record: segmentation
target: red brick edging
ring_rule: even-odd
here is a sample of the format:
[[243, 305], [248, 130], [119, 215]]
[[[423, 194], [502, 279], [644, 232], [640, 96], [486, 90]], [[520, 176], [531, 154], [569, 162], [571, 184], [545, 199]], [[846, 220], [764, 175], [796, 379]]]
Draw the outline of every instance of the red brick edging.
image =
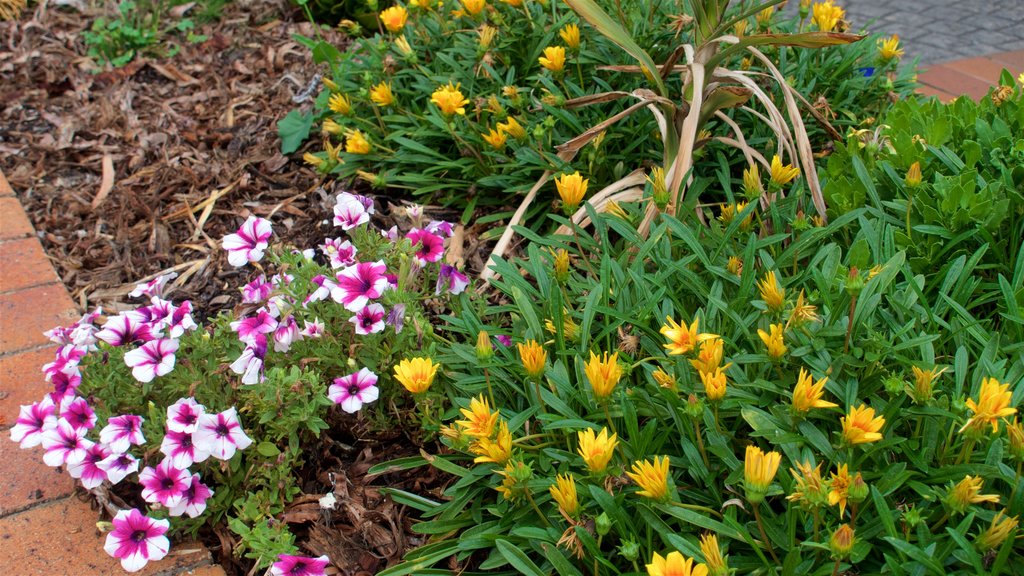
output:
[[1009, 70], [1015, 79], [1024, 71], [1024, 50], [1018, 50], [936, 64], [929, 67], [917, 77], [921, 85], [917, 93], [927, 96], [936, 96], [945, 103], [960, 95], [965, 95], [977, 100], [985, 96], [991, 86], [998, 84], [1001, 72], [1004, 68]]
[[[103, 551], [104, 535], [95, 528], [102, 515], [87, 500], [74, 495], [75, 483], [64, 471], [48, 467], [42, 461], [40, 449], [23, 450], [10, 440], [8, 430], [18, 418], [19, 406], [37, 401], [50, 390], [41, 373], [41, 365], [52, 360], [56, 349], [43, 334], [45, 330], [72, 322], [80, 316], [75, 305], [57, 276], [13, 190], [0, 169], [0, 550], [0, 573], [30, 576], [101, 576], [125, 574], [118, 562]], [[212, 564], [211, 554], [201, 544], [175, 543], [166, 559], [149, 564], [140, 574], [147, 576], [193, 575], [198, 576], [224, 576], [223, 569]]]

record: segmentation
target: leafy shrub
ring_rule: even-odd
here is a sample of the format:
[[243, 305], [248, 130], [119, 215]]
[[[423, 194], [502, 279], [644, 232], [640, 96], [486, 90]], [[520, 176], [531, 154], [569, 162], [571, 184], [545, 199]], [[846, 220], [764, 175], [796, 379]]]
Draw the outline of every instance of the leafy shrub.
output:
[[[146, 0], [139, 2], [124, 0], [117, 5], [118, 14], [115, 18], [98, 17], [83, 35], [90, 57], [116, 67], [126, 65], [139, 54], [153, 54], [163, 56], [173, 56], [180, 48], [172, 43], [165, 47], [160, 44], [171, 34], [184, 34], [188, 42], [203, 42], [207, 37], [192, 33], [196, 23], [190, 18], [183, 18], [169, 25], [163, 20], [167, 6], [160, 0]], [[206, 0], [199, 9], [202, 18], [208, 19], [216, 16], [227, 0]]]

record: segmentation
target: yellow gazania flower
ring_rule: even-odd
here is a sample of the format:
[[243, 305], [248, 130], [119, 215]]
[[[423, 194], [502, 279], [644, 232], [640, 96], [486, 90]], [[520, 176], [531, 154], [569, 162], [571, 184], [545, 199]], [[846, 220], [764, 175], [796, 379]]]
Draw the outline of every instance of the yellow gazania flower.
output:
[[1002, 510], [996, 514], [991, 523], [990, 527], [984, 532], [979, 534], [975, 542], [980, 551], [984, 553], [994, 550], [1000, 547], [1003, 543], [1016, 529], [1018, 525], [1018, 518], [1005, 516], [1007, 510]]
[[666, 501], [669, 497], [669, 460], [667, 456], [659, 458], [655, 456], [653, 462], [646, 460], [634, 462], [631, 472], [626, 473], [642, 489], [636, 494], [659, 501]]
[[770, 178], [772, 183], [779, 187], [783, 187], [799, 175], [800, 169], [788, 164], [783, 165], [778, 155], [774, 155], [770, 167]]
[[440, 365], [434, 363], [430, 357], [416, 357], [409, 359], [404, 359], [394, 367], [394, 377], [410, 392], [415, 394], [426, 392], [432, 384]]
[[605, 472], [618, 443], [617, 434], [612, 434], [609, 438], [607, 428], [602, 428], [599, 434], [595, 436], [594, 429], [588, 429], [578, 432], [578, 452], [582, 457], [588, 468], [592, 473], [601, 474]]
[[972, 504], [987, 503], [993, 503], [998, 504], [1000, 500], [999, 494], [980, 494], [984, 481], [981, 476], [974, 477], [967, 475], [964, 479], [955, 485], [950, 487], [947, 493], [945, 500], [946, 504], [955, 512], [962, 513]]
[[741, 276], [743, 269], [743, 262], [741, 258], [735, 255], [729, 257], [726, 268], [730, 273], [736, 276]]
[[498, 425], [498, 431], [494, 439], [487, 437], [481, 438], [470, 447], [471, 452], [477, 455], [473, 463], [492, 463], [500, 465], [504, 464], [510, 459], [512, 451], [512, 438], [508, 428], [507, 422], [501, 420]]
[[977, 401], [969, 397], [965, 404], [974, 414], [960, 430], [961, 433], [969, 429], [973, 432], [980, 432], [987, 425], [991, 426], [993, 433], [997, 432], [999, 419], [1014, 415], [1018, 410], [1009, 406], [1012, 398], [1008, 383], [1002, 384], [996, 378], [985, 378], [982, 383]]
[[782, 324], [771, 324], [769, 333], [758, 328], [758, 335], [766, 347], [768, 356], [774, 361], [778, 361], [787, 352], [787, 348], [784, 342], [784, 330]]
[[386, 82], [381, 82], [370, 89], [370, 95], [371, 101], [379, 106], [384, 107], [391, 106], [394, 102], [394, 96], [390, 84]]
[[817, 3], [812, 6], [812, 20], [819, 30], [825, 32], [830, 32], [836, 29], [845, 16], [845, 11], [840, 7], [835, 5], [832, 0]]
[[763, 501], [764, 497], [776, 474], [781, 461], [781, 454], [773, 451], [765, 453], [758, 447], [753, 445], [748, 445], [745, 452], [744, 469], [744, 486], [747, 498], [750, 503], [756, 505]]
[[351, 103], [348, 96], [340, 93], [335, 93], [330, 96], [328, 103], [330, 110], [341, 115], [348, 115], [351, 111]]
[[652, 376], [657, 384], [661, 387], [668, 389], [674, 392], [678, 391], [678, 384], [675, 378], [659, 367], [658, 369], [653, 372]]
[[310, 152], [306, 152], [303, 156], [303, 161], [315, 168], [319, 168], [320, 166], [324, 164], [325, 160], [321, 158]]
[[466, 13], [472, 16], [475, 16], [482, 12], [486, 7], [486, 0], [461, 0], [461, 4]]
[[855, 543], [855, 530], [848, 524], [842, 524], [831, 534], [829, 545], [834, 558], [841, 559], [848, 557]]
[[879, 49], [879, 54], [884, 61], [888, 61], [893, 59], [897, 59], [903, 56], [904, 52], [899, 46], [899, 36], [895, 34], [887, 39], [880, 39], [877, 44]]
[[394, 41], [395, 46], [399, 53], [403, 56], [408, 57], [413, 54], [413, 49], [404, 34], [398, 36]]
[[478, 30], [478, 44], [481, 49], [485, 51], [490, 48], [495, 38], [498, 31], [496, 27], [485, 24]]
[[555, 278], [560, 283], [565, 283], [568, 279], [570, 263], [569, 253], [565, 249], [559, 248], [553, 252], [553, 262], [552, 266]]
[[837, 472], [832, 474], [828, 484], [828, 503], [833, 506], [838, 505], [840, 509], [840, 519], [844, 515], [845, 509], [849, 495], [849, 489], [852, 479], [848, 472], [848, 468], [847, 464], [840, 464], [837, 468]]
[[762, 280], [758, 284], [761, 298], [770, 310], [777, 311], [781, 310], [785, 302], [785, 289], [777, 282], [775, 272], [773, 271], [768, 271]]
[[[688, 360], [692, 366], [700, 372], [712, 372], [721, 367], [724, 354], [724, 341], [720, 338], [714, 337], [703, 340], [700, 345], [700, 350], [696, 358]], [[729, 368], [727, 364], [723, 369]]]
[[371, 145], [359, 129], [346, 131], [346, 138], [345, 149], [347, 153], [356, 154], [368, 154], [371, 150]]
[[489, 438], [493, 433], [499, 417], [498, 412], [492, 410], [488, 400], [481, 394], [480, 396], [471, 400], [469, 408], [460, 408], [460, 413], [467, 419], [455, 421], [455, 424], [461, 427], [466, 435], [476, 438]]
[[343, 133], [345, 129], [341, 125], [331, 118], [326, 118], [323, 123], [321, 129], [322, 134], [338, 135]]
[[[747, 208], [748, 202], [738, 202], [734, 204], [723, 204], [718, 219], [723, 225], [728, 226], [735, 218], [739, 214]], [[748, 229], [752, 222], [753, 214], [746, 216], [739, 226], [744, 230]]]
[[936, 367], [926, 370], [920, 368], [916, 366], [911, 366], [911, 370], [914, 377], [914, 386], [910, 395], [915, 402], [922, 404], [926, 402], [932, 398], [935, 379], [947, 370], [944, 367], [940, 369]]
[[585, 373], [593, 389], [595, 398], [603, 399], [610, 396], [621, 377], [623, 372], [618, 363], [617, 352], [613, 353], [610, 357], [606, 351], [601, 358], [591, 352], [590, 359], [584, 366]]
[[555, 179], [556, 189], [562, 201], [565, 210], [570, 212], [575, 210], [580, 204], [586, 194], [589, 182], [589, 179], [584, 179], [578, 171], [571, 174], [565, 174], [561, 175]]
[[430, 101], [438, 107], [444, 116], [449, 117], [456, 114], [461, 115], [465, 115], [465, 106], [470, 103], [461, 92], [458, 87], [449, 82], [448, 84], [437, 88], [433, 93]]
[[556, 502], [563, 514], [571, 518], [577, 517], [580, 509], [575, 481], [571, 475], [562, 475], [560, 474], [556, 476], [556, 483], [550, 486], [549, 490], [552, 497]]
[[812, 469], [809, 461], [805, 463], [796, 463], [796, 470], [789, 469], [795, 481], [794, 490], [787, 498], [788, 501], [795, 502], [812, 509], [822, 507], [828, 500], [828, 495], [825, 483], [821, 474], [821, 464], [819, 463]]
[[653, 557], [651, 563], [646, 565], [648, 576], [708, 576], [708, 570], [706, 565], [702, 563], [694, 563], [694, 559], [686, 558], [678, 551], [672, 551], [664, 557], [655, 552]]
[[523, 4], [524, 0], [500, 0], [504, 3], [509, 5], [513, 7], [521, 7]]
[[760, 196], [764, 190], [759, 171], [758, 164], [751, 164], [743, 173], [743, 181], [744, 191], [748, 198], [754, 199]]
[[563, 71], [565, 63], [565, 49], [561, 46], [549, 46], [543, 50], [544, 55], [538, 58], [540, 65], [549, 71], [557, 73]]
[[540, 378], [544, 374], [547, 356], [546, 350], [535, 340], [531, 339], [524, 343], [516, 344], [523, 367], [528, 376], [532, 378]]
[[725, 576], [730, 573], [726, 560], [722, 555], [716, 535], [711, 533], [706, 533], [701, 535], [700, 540], [700, 548], [705, 560], [706, 565], [710, 576]]
[[521, 460], [509, 461], [502, 470], [497, 470], [496, 473], [504, 478], [500, 486], [496, 487], [496, 490], [503, 495], [504, 499], [510, 501], [515, 501], [529, 496], [529, 489], [528, 482], [533, 478], [533, 474], [531, 465]]
[[507, 139], [506, 134], [500, 130], [490, 129], [487, 134], [481, 134], [481, 136], [493, 149], [500, 150], [505, 146]]
[[816, 313], [817, 306], [805, 303], [804, 292], [802, 288], [787, 321], [787, 327], [790, 325], [799, 326], [806, 322], [815, 322], [820, 320], [820, 316]]
[[879, 431], [885, 426], [885, 419], [881, 416], [875, 417], [875, 410], [862, 404], [858, 407], [851, 409], [847, 416], [841, 417], [842, 433], [843, 437], [846, 442], [853, 445], [874, 442], [882, 439], [882, 435]]
[[1019, 423], [1017, 418], [1015, 417], [1012, 423], [1007, 423], [1007, 436], [1009, 443], [1010, 455], [1020, 461], [1024, 461], [1024, 427]]
[[746, 32], [749, 25], [749, 21], [745, 19], [739, 21], [734, 24], [733, 34], [739, 38], [741, 38], [746, 35]]
[[905, 182], [910, 188], [915, 188], [921, 184], [922, 180], [922, 175], [920, 163], [919, 161], [915, 161], [908, 169], [905, 178]]
[[525, 128], [512, 116], [509, 116], [504, 123], [499, 122], [496, 127], [501, 131], [509, 135], [518, 140], [521, 140], [527, 136]]
[[340, 90], [340, 87], [334, 81], [327, 77], [321, 79], [322, 84], [332, 92], [336, 92]]
[[436, 0], [409, 0], [408, 4], [411, 7], [420, 9], [425, 10], [429, 10], [433, 8], [434, 2]]
[[662, 346], [668, 350], [668, 355], [679, 355], [686, 354], [695, 348], [697, 344], [709, 339], [719, 337], [714, 334], [703, 334], [699, 333], [699, 318], [695, 318], [688, 328], [685, 324], [676, 323], [671, 317], [666, 317], [666, 324], [660, 328], [660, 333], [664, 335], [670, 341]]
[[792, 393], [792, 402], [793, 410], [799, 414], [804, 414], [814, 408], [826, 408], [837, 407], [837, 404], [821, 400], [828, 378], [824, 377], [815, 382], [812, 376], [805, 369], [801, 367], [799, 373], [797, 382]]
[[393, 33], [399, 33], [406, 24], [408, 15], [407, 11], [404, 7], [396, 5], [388, 8], [382, 11], [379, 16], [381, 22], [387, 30]]
[[710, 372], [700, 371], [699, 374], [702, 381], [709, 401], [716, 402], [724, 398], [727, 390], [727, 378], [722, 368], [719, 367]]
[[562, 39], [569, 48], [574, 51], [578, 49], [580, 45], [580, 30], [576, 23], [570, 23], [563, 27], [559, 32], [559, 34]]
[[[566, 340], [573, 341], [577, 339], [579, 329], [579, 325], [569, 316], [567, 311], [564, 311], [562, 324], [563, 334]], [[549, 333], [553, 335], [557, 333], [557, 328], [550, 319], [545, 319], [545, 330]]]

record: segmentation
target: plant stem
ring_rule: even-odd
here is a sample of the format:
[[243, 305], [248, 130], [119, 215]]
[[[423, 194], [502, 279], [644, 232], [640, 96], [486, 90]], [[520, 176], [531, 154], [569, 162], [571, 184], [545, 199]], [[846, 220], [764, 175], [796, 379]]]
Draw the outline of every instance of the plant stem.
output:
[[835, 563], [832, 574], [832, 576], [837, 576], [839, 573], [840, 564], [840, 560], [836, 560]]
[[529, 502], [531, 506], [538, 515], [543, 521], [545, 526], [550, 527], [551, 525], [546, 515], [542, 513], [531, 494], [528, 490], [526, 493], [526, 497]]
[[493, 407], [495, 404], [495, 400], [494, 396], [488, 368], [485, 367], [484, 370], [489, 399]]
[[848, 327], [845, 339], [844, 350], [845, 353], [849, 353], [850, 343], [853, 327], [854, 313], [857, 300], [857, 295], [852, 296], [849, 310]]
[[706, 467], [710, 467], [709, 460], [705, 448], [703, 440], [699, 421], [695, 419], [694, 420], [695, 437], [697, 444], [698, 448], [703, 460]]
[[770, 541], [767, 536], [763, 524], [759, 510], [760, 504], [756, 504], [753, 508], [754, 515], [763, 541], [775, 563], [780, 564], [779, 560]]
[[617, 434], [614, 423], [611, 418], [607, 400], [606, 399], [601, 402], [609, 427], [613, 434]]

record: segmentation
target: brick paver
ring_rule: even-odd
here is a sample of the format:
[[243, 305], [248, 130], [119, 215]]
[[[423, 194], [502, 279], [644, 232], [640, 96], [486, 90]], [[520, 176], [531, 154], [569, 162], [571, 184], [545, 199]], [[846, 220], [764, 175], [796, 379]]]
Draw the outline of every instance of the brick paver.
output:
[[[917, 76], [922, 88], [919, 92], [926, 95], [935, 95], [946, 102], [956, 96], [965, 95], [975, 99], [983, 98], [992, 86], [998, 84], [1003, 69], [1010, 71], [1014, 78], [1024, 71], [1024, 49], [1010, 52], [1000, 52], [979, 57], [957, 60], [934, 65]], [[1024, 13], [1024, 3], [1020, 9]]]
[[5, 268], [0, 276], [0, 293], [21, 289], [44, 284], [57, 282], [58, 278], [51, 266], [41, 266], [39, 262], [48, 262], [47, 258], [38, 240], [34, 238], [24, 238], [0, 242], [0, 248], [7, 253], [4, 258]]
[[[55, 326], [69, 324], [78, 318], [74, 305], [63, 285], [54, 283], [11, 292], [0, 295], [0, 354], [8, 354], [49, 343], [43, 332]], [[0, 269], [7, 266], [6, 255], [0, 249]], [[49, 261], [42, 261], [39, 266], [49, 266]]]
[[[12, 355], [0, 356], [0, 431], [13, 425], [18, 417], [20, 406], [36, 402], [52, 388], [45, 380], [41, 371], [41, 365], [53, 361], [56, 347], [48, 347], [41, 349], [27, 351]], [[5, 442], [4, 438], [0, 435], [0, 442]]]
[[[0, 435], [0, 464], [2, 471], [0, 475], [0, 524], [3, 516], [44, 502], [69, 496], [74, 491], [75, 481], [65, 472], [45, 465], [42, 460], [42, 448], [23, 449], [9, 439], [9, 434], [5, 432]], [[0, 567], [4, 560], [0, 557]]]

